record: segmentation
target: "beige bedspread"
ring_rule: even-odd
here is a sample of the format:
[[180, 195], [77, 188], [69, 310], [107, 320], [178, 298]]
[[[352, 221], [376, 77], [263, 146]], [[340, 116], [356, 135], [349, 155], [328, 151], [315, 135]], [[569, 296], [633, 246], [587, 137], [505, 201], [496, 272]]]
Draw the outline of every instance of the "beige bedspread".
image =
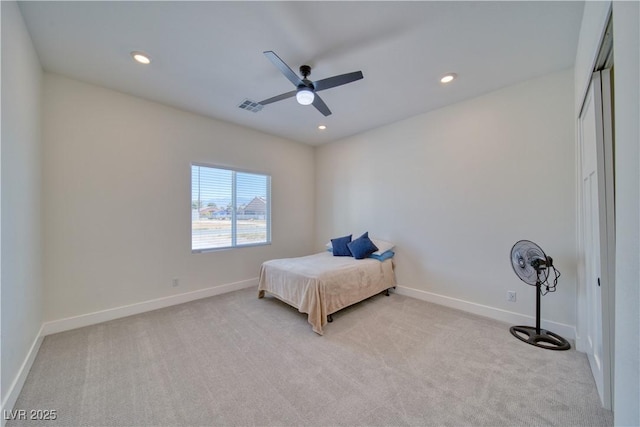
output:
[[396, 282], [391, 258], [381, 262], [370, 258], [359, 260], [350, 257], [335, 257], [329, 251], [303, 257], [271, 260], [263, 263], [261, 269], [258, 289], [260, 299], [266, 291], [302, 312], [308, 314], [308, 322], [313, 326], [313, 332], [323, 335], [323, 327], [327, 321], [327, 315], [395, 286]]

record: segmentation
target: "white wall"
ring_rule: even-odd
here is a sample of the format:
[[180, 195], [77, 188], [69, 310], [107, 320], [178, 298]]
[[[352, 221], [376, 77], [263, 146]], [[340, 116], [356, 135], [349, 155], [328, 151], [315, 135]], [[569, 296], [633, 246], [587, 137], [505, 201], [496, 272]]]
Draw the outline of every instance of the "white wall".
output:
[[35, 355], [42, 318], [42, 301], [43, 285], [41, 263], [42, 257], [41, 214], [41, 115], [40, 111], [42, 71], [35, 51], [16, 3], [1, 1], [2, 51], [1, 191], [1, 375], [2, 407], [11, 409], [27, 373], [21, 368], [31, 353]]
[[640, 341], [640, 151], [640, 132], [639, 128], [640, 112], [640, 90], [639, 86], [640, 66], [640, 4], [636, 2], [613, 2], [614, 44], [615, 126], [616, 237], [616, 306], [614, 417], [616, 425], [640, 426]]
[[[44, 81], [44, 211], [46, 296], [45, 319], [50, 321], [256, 278], [262, 261], [273, 258], [310, 254], [313, 246], [314, 202], [314, 150], [310, 147], [56, 75], [46, 73]], [[272, 175], [272, 245], [196, 254], [191, 254], [190, 225], [191, 217], [190, 162], [208, 163], [267, 173]], [[181, 285], [175, 289], [171, 286], [173, 278], [179, 278]]]
[[[339, 235], [364, 232], [397, 243], [396, 272], [399, 285], [428, 293], [531, 316], [535, 316], [535, 288], [519, 280], [512, 270], [509, 256], [512, 245], [519, 239], [529, 239], [539, 244], [553, 258], [562, 274], [557, 292], [542, 299], [542, 318], [571, 326], [575, 326], [575, 202], [573, 92], [573, 72], [568, 70], [533, 80], [317, 148], [316, 165], [317, 211], [317, 237], [320, 242]], [[506, 302], [506, 290], [517, 291], [517, 303]]]

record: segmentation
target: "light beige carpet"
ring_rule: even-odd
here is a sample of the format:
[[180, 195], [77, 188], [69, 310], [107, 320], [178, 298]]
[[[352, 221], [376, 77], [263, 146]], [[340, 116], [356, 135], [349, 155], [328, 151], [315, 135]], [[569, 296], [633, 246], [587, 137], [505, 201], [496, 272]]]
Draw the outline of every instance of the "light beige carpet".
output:
[[[394, 426], [410, 425], [485, 426], [552, 425], [605, 426], [613, 424], [612, 413], [601, 408], [585, 355], [572, 350], [559, 352], [533, 347], [512, 337], [506, 324], [394, 294], [375, 297], [337, 313], [322, 337], [312, 332], [305, 316], [270, 296], [258, 301], [256, 289], [248, 289], [46, 337], [14, 409], [56, 409], [58, 419], [40, 424], [71, 426], [250, 426], [357, 426], [361, 425]], [[30, 425], [34, 422], [8, 421], [7, 426]]]

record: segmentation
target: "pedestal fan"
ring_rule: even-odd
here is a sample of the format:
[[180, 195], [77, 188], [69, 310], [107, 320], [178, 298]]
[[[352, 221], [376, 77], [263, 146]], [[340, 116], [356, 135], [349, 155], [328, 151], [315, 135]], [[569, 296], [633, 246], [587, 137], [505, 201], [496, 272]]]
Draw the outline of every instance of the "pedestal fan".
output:
[[[519, 278], [526, 283], [536, 287], [536, 327], [526, 326], [512, 326], [509, 331], [517, 338], [529, 344], [539, 347], [554, 350], [567, 350], [571, 348], [569, 341], [554, 333], [540, 328], [540, 298], [550, 292], [555, 292], [560, 272], [554, 268], [552, 258], [547, 256], [539, 246], [528, 240], [520, 240], [513, 245], [511, 252], [511, 263], [514, 271]], [[548, 280], [551, 270], [554, 274], [553, 283], [549, 284]]]

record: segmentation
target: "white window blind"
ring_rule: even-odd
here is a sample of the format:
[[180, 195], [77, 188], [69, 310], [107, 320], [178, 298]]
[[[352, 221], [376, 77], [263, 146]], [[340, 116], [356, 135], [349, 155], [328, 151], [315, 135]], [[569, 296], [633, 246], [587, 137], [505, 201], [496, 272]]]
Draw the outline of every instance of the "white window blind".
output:
[[193, 164], [191, 168], [192, 184], [192, 252], [198, 252], [215, 249], [254, 245], [271, 244], [270, 195], [271, 177], [267, 175]]

